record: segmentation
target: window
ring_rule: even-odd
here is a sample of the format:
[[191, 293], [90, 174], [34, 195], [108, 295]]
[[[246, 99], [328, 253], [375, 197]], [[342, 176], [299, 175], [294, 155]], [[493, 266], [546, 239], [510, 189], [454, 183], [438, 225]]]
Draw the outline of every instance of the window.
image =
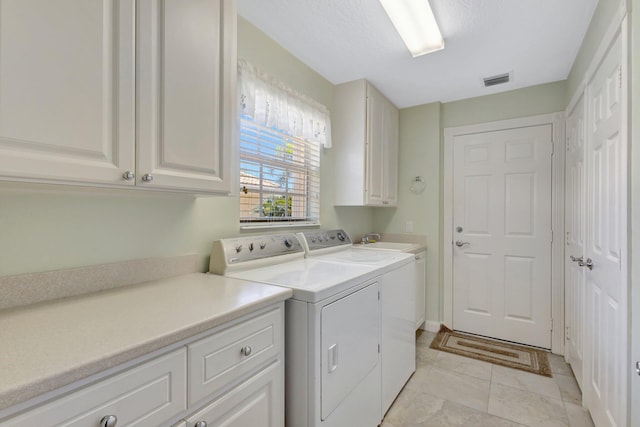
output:
[[280, 130], [258, 124], [250, 117], [242, 115], [240, 130], [240, 222], [266, 223], [279, 222], [308, 222], [317, 223], [319, 219], [320, 201], [320, 147], [318, 143], [288, 134]]
[[245, 61], [240, 60], [238, 66], [240, 97], [240, 221], [243, 226], [268, 225], [319, 224], [320, 202], [320, 153], [322, 147], [330, 148], [330, 129], [329, 112], [324, 106], [271, 78]]

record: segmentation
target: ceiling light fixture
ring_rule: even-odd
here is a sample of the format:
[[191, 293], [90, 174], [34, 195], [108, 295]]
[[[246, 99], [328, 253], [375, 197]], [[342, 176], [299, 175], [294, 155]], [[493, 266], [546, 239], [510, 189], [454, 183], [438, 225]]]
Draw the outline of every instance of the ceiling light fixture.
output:
[[381, 3], [390, 19], [414, 58], [429, 53], [444, 49], [444, 42], [428, 0], [380, 0]]

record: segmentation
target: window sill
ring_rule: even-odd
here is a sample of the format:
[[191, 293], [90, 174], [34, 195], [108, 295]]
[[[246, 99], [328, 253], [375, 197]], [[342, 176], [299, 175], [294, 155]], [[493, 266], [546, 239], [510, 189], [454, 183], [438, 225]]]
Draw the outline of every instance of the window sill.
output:
[[240, 230], [248, 230], [271, 229], [276, 229], [299, 228], [309, 228], [313, 227], [318, 228], [322, 225], [318, 222], [287, 222], [279, 223], [274, 223], [240, 223]]

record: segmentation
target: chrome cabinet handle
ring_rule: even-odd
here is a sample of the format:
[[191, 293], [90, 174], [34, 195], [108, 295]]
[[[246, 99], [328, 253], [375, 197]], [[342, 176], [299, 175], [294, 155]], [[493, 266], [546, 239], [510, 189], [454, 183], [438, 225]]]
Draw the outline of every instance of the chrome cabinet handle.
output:
[[470, 243], [468, 242], [464, 242], [459, 240], [455, 242], [456, 246], [458, 247], [462, 247], [466, 245], [470, 245]]
[[135, 173], [131, 171], [125, 171], [122, 176], [124, 180], [130, 181], [134, 179], [135, 177]]
[[194, 424], [194, 427], [207, 427], [208, 425], [208, 423], [207, 422], [202, 420], [203, 421], [199, 421]]
[[586, 261], [580, 260], [578, 263], [579, 266], [582, 267], [586, 266], [590, 270], [592, 270], [594, 265], [592, 260], [589, 258], [588, 257]]
[[146, 182], [150, 182], [153, 181], [154, 178], [153, 175], [149, 174], [145, 174], [144, 176], [143, 174], [142, 180]]
[[583, 262], [583, 257], [575, 257], [571, 255], [570, 254], [570, 258], [572, 262]]
[[115, 427], [117, 423], [117, 417], [114, 415], [105, 415], [100, 421], [100, 427]]
[[640, 361], [636, 361], [635, 368], [637, 374], [640, 375]]
[[246, 346], [241, 349], [241, 354], [244, 356], [249, 356], [252, 352], [252, 348], [250, 346]]

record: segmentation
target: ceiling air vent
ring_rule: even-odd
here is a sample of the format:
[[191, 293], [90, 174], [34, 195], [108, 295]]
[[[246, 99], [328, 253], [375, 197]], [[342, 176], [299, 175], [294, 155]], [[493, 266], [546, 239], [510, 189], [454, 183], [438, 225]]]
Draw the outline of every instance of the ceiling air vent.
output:
[[506, 74], [502, 74], [494, 76], [483, 78], [484, 83], [485, 87], [488, 87], [497, 85], [507, 83], [510, 81], [510, 74], [508, 73], [504, 73]]

